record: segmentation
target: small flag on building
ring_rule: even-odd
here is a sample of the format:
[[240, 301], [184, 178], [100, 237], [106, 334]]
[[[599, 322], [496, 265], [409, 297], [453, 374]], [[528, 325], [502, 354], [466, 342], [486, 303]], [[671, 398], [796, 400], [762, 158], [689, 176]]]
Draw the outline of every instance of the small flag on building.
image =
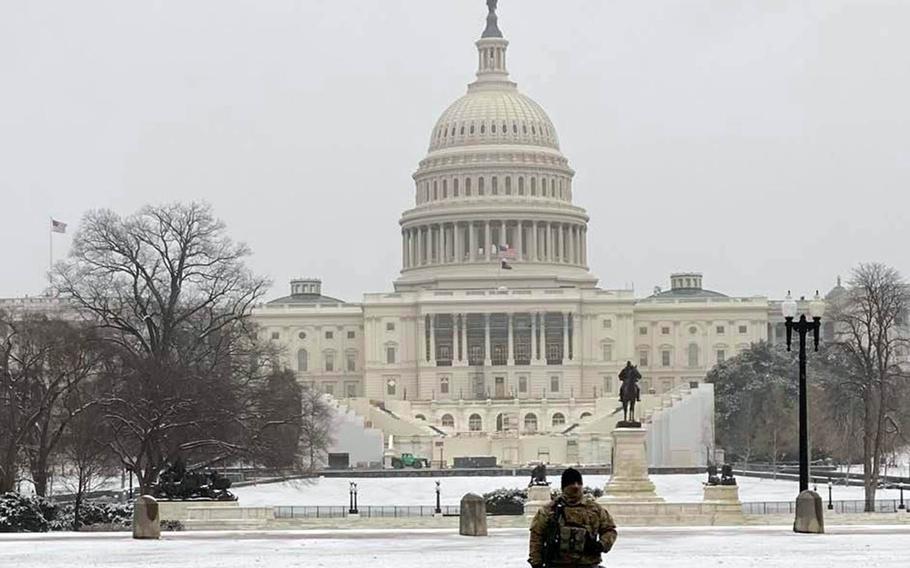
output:
[[507, 245], [498, 245], [499, 256], [501, 263], [501, 268], [505, 270], [511, 270], [514, 268], [509, 264], [509, 260], [515, 259], [517, 255], [515, 250], [511, 246], [506, 244]]
[[60, 234], [66, 233], [67, 224], [53, 219], [51, 219], [51, 231], [55, 233], [62, 233]]

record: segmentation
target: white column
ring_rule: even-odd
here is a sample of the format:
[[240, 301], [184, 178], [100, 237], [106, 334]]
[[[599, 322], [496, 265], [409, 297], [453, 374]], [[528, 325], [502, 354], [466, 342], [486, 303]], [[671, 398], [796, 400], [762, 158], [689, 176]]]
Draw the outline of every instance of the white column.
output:
[[467, 325], [467, 314], [461, 314], [460, 318], [461, 322], [461, 335], [462, 361], [466, 361], [468, 358], [468, 354], [467, 335], [466, 331]]
[[568, 328], [569, 316], [568, 312], [563, 313], [563, 355], [562, 359], [564, 364], [568, 359]]
[[507, 222], [503, 219], [500, 226], [500, 235], [499, 244], [500, 246], [508, 244], [507, 241]]
[[530, 356], [532, 363], [539, 357], [539, 346], [537, 338], [537, 313], [532, 312], [531, 314], [531, 351]]
[[532, 255], [531, 260], [535, 262], [539, 261], [539, 249], [538, 226], [537, 221], [533, 221], [532, 224]]
[[572, 264], [578, 264], [575, 256], [576, 248], [576, 236], [575, 225], [569, 225], [568, 229], [569, 231], [569, 242], [568, 240], [569, 248], [568, 261]]
[[468, 222], [469, 240], [469, 258], [472, 263], [476, 260], [477, 250], [477, 235], [476, 233], [477, 229], [473, 221]]
[[[542, 353], [542, 358], [545, 362], [546, 358], [547, 345], [546, 330], [546, 312], [542, 312], [540, 315], [541, 319], [540, 326], [541, 330], [540, 335], [541, 335], [540, 350]], [[538, 358], [541, 358], [541, 353], [538, 353]]]
[[402, 268], [405, 269], [408, 267], [407, 246], [407, 230], [402, 230]]
[[463, 262], [463, 247], [460, 234], [461, 230], [457, 222], [453, 224], [454, 239], [453, 237], [454, 248], [453, 255], [454, 262], [459, 263]]
[[437, 224], [437, 239], [436, 243], [437, 255], [437, 264], [443, 264], [445, 256], [444, 243], [444, 224]]
[[587, 227], [583, 227], [581, 236], [582, 242], [581, 250], [582, 248], [582, 263], [585, 267], [588, 265], [587, 252], [587, 241], [586, 237], [587, 231]]
[[515, 232], [516, 230], [516, 242], [517, 258], [520, 260], [524, 260], [524, 249], [523, 226], [523, 222], [519, 220], [516, 225]]
[[490, 314], [484, 314], [485, 342], [485, 348], [484, 359], [485, 365], [491, 365], [491, 352], [490, 329]]
[[436, 365], [436, 357], [435, 334], [435, 314], [430, 314], [430, 363], [433, 367]]
[[510, 313], [507, 316], [508, 337], [508, 341], [507, 364], [510, 366], [514, 366], [514, 319], [514, 315]]
[[488, 220], [485, 225], [485, 256], [487, 261], [491, 260], [492, 237], [490, 229], [490, 223]]
[[415, 265], [423, 265], [423, 254], [422, 233], [422, 229], [419, 227], [415, 229], [417, 238], [416, 241], [416, 253], [417, 259]]

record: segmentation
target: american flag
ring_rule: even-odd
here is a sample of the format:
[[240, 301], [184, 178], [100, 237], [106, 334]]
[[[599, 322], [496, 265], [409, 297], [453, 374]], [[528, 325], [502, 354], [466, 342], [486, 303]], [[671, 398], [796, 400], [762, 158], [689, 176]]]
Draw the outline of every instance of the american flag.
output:
[[504, 245], [498, 245], [499, 255], [500, 259], [509, 259], [514, 260], [517, 256], [517, 251], [510, 245], [506, 244]]
[[53, 219], [51, 219], [51, 231], [55, 233], [62, 233], [60, 234], [66, 233], [67, 224]]

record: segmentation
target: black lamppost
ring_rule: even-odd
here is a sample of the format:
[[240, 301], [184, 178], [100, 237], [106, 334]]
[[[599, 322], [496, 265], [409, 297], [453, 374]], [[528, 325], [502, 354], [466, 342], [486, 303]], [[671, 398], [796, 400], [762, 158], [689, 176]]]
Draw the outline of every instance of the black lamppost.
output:
[[787, 299], [782, 303], [782, 310], [786, 325], [786, 338], [787, 352], [791, 351], [792, 336], [793, 330], [799, 334], [799, 455], [800, 469], [799, 480], [801, 493], [809, 489], [809, 458], [807, 380], [806, 376], [807, 372], [806, 337], [811, 331], [814, 341], [814, 348], [817, 352], [820, 340], [821, 320], [825, 306], [818, 293], [810, 304], [810, 311], [811, 323], [807, 318], [805, 314], [801, 314], [798, 321], [794, 321], [798, 310], [798, 305], [788, 291]]
[[358, 490], [357, 483], [352, 483], [353, 487], [353, 499], [354, 497], [353, 506], [353, 514], [359, 514], [358, 505]]
[[349, 509], [348, 514], [355, 514], [354, 501], [354, 482], [349, 482]]
[[436, 489], [435, 487], [436, 499], [436, 505], [435, 514], [440, 515], [441, 513], [441, 496], [440, 481], [435, 481]]
[[905, 510], [906, 508], [904, 501], [904, 486], [902, 483], [899, 487], [900, 491], [900, 504], [898, 508], [900, 510]]
[[828, 483], [828, 498], [829, 496], [828, 503], [828, 510], [833, 510], [834, 506], [833, 505], [833, 490], [832, 481], [830, 477], [829, 476]]

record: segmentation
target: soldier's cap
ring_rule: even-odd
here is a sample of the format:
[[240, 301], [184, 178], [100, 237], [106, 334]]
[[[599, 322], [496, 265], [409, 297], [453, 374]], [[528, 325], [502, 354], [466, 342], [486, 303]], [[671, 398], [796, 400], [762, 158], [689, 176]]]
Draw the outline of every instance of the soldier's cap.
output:
[[576, 484], [583, 484], [582, 476], [580, 472], [573, 468], [568, 468], [562, 473], [561, 480], [561, 488], [565, 488], [570, 485]]

